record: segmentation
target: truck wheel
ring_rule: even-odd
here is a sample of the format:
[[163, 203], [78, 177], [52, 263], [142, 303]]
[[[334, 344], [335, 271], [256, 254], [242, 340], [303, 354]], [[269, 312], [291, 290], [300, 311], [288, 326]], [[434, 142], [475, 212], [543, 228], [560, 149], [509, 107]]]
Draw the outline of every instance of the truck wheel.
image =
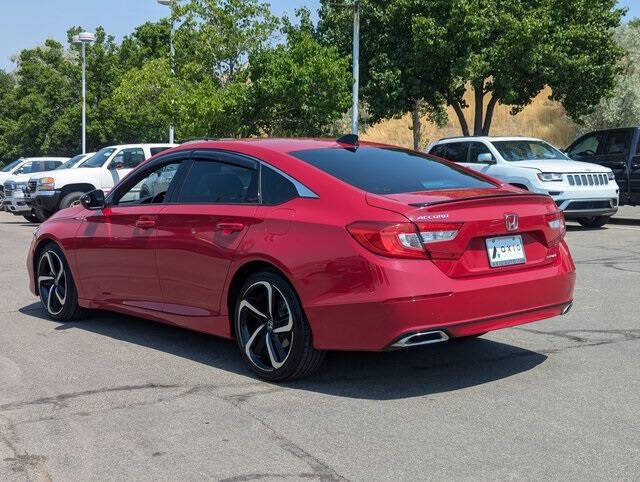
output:
[[37, 223], [41, 222], [34, 212], [33, 209], [31, 213], [27, 215], [23, 215], [24, 218], [28, 221], [32, 223]]
[[38, 222], [43, 222], [51, 216], [51, 214], [52, 213], [46, 212], [36, 205], [33, 209], [33, 213], [34, 215], [38, 220]]
[[79, 201], [81, 197], [86, 193], [78, 191], [76, 192], [71, 192], [64, 196], [60, 202], [59, 207], [60, 210], [65, 209], [70, 207]]
[[611, 216], [597, 216], [591, 217], [578, 218], [578, 222], [585, 228], [593, 228], [591, 229], [601, 228], [609, 222]]

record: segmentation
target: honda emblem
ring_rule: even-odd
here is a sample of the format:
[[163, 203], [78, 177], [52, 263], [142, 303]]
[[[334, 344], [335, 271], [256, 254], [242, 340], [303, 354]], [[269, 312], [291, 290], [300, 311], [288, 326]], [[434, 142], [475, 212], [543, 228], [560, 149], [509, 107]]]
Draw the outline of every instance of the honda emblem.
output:
[[516, 214], [506, 214], [505, 216], [505, 220], [506, 230], [510, 232], [517, 231], [519, 226], [519, 222], [518, 215]]

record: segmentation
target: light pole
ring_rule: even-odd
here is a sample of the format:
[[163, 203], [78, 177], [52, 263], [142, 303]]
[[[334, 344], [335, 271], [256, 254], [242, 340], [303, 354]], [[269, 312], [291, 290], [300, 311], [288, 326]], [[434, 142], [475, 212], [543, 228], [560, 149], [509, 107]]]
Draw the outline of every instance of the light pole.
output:
[[95, 41], [95, 34], [88, 32], [82, 32], [72, 38], [73, 42], [82, 44], [82, 153], [86, 154], [86, 45]]
[[359, 70], [360, 42], [360, 0], [354, 0], [353, 3], [333, 3], [332, 6], [339, 7], [353, 8], [354, 12], [353, 31], [353, 85], [352, 94], [353, 98], [352, 113], [352, 134], [358, 137], [359, 129]]
[[[175, 77], [174, 60], [174, 56], [175, 54], [173, 41], [174, 31], [174, 24], [173, 17], [171, 21], [170, 42], [170, 55], [171, 75]], [[172, 144], [174, 143], [174, 126], [170, 124], [169, 131], [169, 143]], [[167, 6], [171, 7], [172, 0], [156, 0], [160, 5]], [[173, 98], [172, 100], [172, 107], [173, 105]]]

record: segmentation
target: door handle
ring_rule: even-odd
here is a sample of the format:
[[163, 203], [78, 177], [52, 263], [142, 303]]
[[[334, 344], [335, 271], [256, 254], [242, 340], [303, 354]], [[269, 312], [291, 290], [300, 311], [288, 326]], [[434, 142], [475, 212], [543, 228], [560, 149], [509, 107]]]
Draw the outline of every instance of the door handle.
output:
[[235, 223], [221, 222], [223, 223], [219, 223], [215, 226], [217, 231], [222, 231], [225, 233], [238, 232], [243, 230], [244, 228], [244, 224], [240, 223]]
[[141, 217], [136, 221], [135, 226], [142, 229], [148, 229], [152, 228], [156, 226], [156, 220], [152, 218], [147, 218]]

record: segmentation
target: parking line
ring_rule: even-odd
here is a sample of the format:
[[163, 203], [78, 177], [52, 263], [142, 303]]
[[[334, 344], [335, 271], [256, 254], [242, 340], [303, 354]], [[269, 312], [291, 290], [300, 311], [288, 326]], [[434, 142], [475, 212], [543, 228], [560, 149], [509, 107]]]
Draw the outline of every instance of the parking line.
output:
[[625, 230], [640, 231], [640, 228], [632, 227], [619, 226], [615, 225], [608, 224], [607, 227], [607, 228], [620, 229]]

